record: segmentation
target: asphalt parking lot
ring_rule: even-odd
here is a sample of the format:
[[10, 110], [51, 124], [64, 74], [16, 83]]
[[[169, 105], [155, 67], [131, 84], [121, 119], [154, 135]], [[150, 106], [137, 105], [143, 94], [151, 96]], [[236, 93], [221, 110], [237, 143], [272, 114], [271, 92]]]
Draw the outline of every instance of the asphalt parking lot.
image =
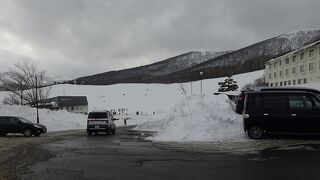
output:
[[149, 135], [148, 132], [132, 131], [130, 126], [126, 128], [119, 128], [115, 136], [107, 135], [101, 135], [88, 137], [83, 130], [52, 133], [39, 137], [25, 138], [21, 136], [15, 136], [1, 137], [0, 179], [320, 179], [318, 168], [320, 164], [320, 138], [273, 138], [257, 141], [250, 140], [241, 142], [190, 142], [186, 143], [168, 142], [152, 142], [144, 139]]

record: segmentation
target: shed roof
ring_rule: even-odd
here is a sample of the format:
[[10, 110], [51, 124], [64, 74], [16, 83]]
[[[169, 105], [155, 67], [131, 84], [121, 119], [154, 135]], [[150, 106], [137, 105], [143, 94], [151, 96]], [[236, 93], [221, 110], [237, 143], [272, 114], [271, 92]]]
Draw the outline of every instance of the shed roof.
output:
[[88, 105], [87, 97], [85, 96], [59, 96], [55, 97], [44, 100], [41, 102], [39, 103], [47, 103], [56, 102], [58, 105], [58, 107], [66, 107], [77, 106]]

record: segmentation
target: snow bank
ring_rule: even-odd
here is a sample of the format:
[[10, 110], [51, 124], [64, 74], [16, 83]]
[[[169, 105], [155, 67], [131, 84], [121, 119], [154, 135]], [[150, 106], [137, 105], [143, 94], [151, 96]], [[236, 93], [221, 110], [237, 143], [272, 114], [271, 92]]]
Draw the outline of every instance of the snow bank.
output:
[[[45, 109], [39, 109], [39, 118], [40, 124], [42, 124], [46, 126], [48, 130], [48, 132], [57, 131], [69, 130], [76, 129], [85, 129], [86, 127], [86, 122], [87, 116], [82, 114], [75, 113], [71, 113], [66, 111], [53, 111]], [[23, 117], [35, 123], [36, 123], [36, 108], [32, 108], [24, 106], [3, 106], [1, 107], [0, 108], [0, 115], [3, 116], [18, 116]]]
[[234, 112], [233, 107], [229, 99], [224, 95], [217, 95], [208, 94], [204, 95], [192, 96], [187, 100], [189, 101], [192, 117], [190, 116], [187, 101], [185, 100], [179, 103], [161, 119], [157, 121], [152, 121], [141, 124], [136, 127], [137, 130], [146, 130], [157, 131], [156, 135], [150, 138], [151, 140], [164, 141], [213, 141], [236, 140], [244, 139], [245, 137], [242, 126], [242, 117]]

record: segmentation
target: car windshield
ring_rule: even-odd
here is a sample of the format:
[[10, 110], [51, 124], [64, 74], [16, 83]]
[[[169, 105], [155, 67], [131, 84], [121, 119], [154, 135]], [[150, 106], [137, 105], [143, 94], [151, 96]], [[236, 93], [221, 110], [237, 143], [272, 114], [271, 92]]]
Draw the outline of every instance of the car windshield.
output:
[[108, 114], [107, 112], [96, 112], [92, 113], [89, 113], [88, 118], [107, 118]]
[[32, 123], [32, 122], [24, 118], [21, 117], [17, 118], [21, 121], [25, 123]]

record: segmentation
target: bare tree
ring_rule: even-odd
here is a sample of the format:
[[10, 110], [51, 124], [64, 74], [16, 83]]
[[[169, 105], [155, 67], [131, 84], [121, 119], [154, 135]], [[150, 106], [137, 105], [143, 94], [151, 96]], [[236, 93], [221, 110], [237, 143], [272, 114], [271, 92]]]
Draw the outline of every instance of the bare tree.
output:
[[[3, 100], [3, 104], [16, 105], [26, 105], [35, 106], [37, 99], [41, 101], [41, 100], [46, 99], [50, 95], [51, 89], [51, 79], [46, 75], [46, 71], [40, 71], [36, 63], [29, 59], [25, 58], [14, 64], [14, 68], [3, 74], [3, 75], [0, 79], [0, 83], [3, 90], [7, 91], [7, 93]], [[38, 91], [36, 95], [36, 87], [38, 87]]]
[[241, 90], [244, 91], [252, 90], [254, 88], [258, 86], [262, 86], [265, 85], [265, 75], [262, 75], [262, 76], [256, 79], [256, 81], [255, 79], [253, 83], [249, 83], [242, 87]]

